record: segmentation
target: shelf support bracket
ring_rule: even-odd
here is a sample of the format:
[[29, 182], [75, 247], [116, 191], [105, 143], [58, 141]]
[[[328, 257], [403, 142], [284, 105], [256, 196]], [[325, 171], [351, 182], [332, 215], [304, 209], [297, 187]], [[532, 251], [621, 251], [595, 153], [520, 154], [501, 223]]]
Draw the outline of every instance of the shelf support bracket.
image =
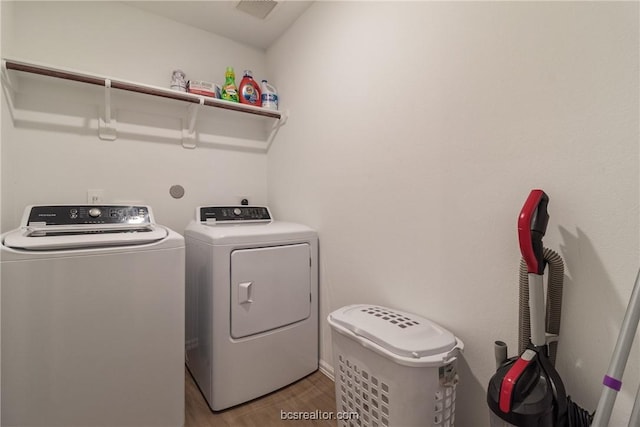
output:
[[6, 60], [2, 60], [2, 67], [1, 71], [2, 75], [2, 79], [8, 88], [14, 91], [16, 90], [16, 86], [14, 81], [12, 81], [11, 77], [8, 71], [7, 65], [6, 64]]
[[117, 137], [115, 125], [116, 123], [115, 117], [112, 110], [111, 95], [111, 79], [105, 79], [105, 101], [104, 110], [99, 118], [99, 128], [98, 130], [99, 138], [103, 140], [115, 140]]
[[289, 110], [285, 110], [280, 119], [276, 120], [272, 126], [267, 140], [266, 151], [268, 151], [280, 128], [285, 125], [289, 116]]
[[[192, 149], [196, 148], [196, 137], [195, 126], [198, 113], [204, 104], [204, 98], [201, 97], [198, 104], [190, 104], [187, 108], [187, 117], [183, 120], [182, 139], [182, 144], [184, 148]], [[185, 121], [187, 126], [184, 126]]]
[[14, 97], [18, 89], [17, 82], [12, 79], [7, 67], [6, 60], [2, 60], [1, 65], [1, 77], [3, 89], [9, 106], [9, 110], [13, 121], [15, 121], [14, 113], [15, 109], [15, 101]]

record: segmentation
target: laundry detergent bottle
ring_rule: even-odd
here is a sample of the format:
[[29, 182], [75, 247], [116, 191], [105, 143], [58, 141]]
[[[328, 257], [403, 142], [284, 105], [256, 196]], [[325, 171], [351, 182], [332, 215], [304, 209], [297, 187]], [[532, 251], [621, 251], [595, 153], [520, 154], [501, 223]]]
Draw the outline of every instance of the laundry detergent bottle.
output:
[[222, 88], [221, 95], [222, 99], [225, 100], [235, 102], [239, 102], [237, 87], [235, 83], [235, 73], [233, 67], [227, 67], [225, 74], [225, 82]]
[[244, 75], [239, 87], [239, 97], [240, 103], [261, 107], [262, 106], [261, 93], [260, 89], [257, 82], [253, 79], [251, 70], [245, 70]]
[[262, 107], [268, 109], [274, 110], [278, 110], [278, 97], [276, 89], [267, 82], [267, 80], [262, 80], [262, 91], [261, 95], [262, 101]]

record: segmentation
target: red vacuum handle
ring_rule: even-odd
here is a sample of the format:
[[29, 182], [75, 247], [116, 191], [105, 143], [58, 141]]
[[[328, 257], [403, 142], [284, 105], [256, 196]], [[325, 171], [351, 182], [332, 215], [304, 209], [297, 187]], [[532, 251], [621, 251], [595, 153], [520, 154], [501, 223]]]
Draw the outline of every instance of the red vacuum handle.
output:
[[529, 273], [541, 275], [544, 273], [543, 249], [542, 238], [545, 234], [549, 218], [547, 209], [549, 198], [543, 190], [537, 189], [533, 189], [530, 193], [520, 213], [518, 221], [518, 230], [519, 242], [521, 253], [527, 265]]

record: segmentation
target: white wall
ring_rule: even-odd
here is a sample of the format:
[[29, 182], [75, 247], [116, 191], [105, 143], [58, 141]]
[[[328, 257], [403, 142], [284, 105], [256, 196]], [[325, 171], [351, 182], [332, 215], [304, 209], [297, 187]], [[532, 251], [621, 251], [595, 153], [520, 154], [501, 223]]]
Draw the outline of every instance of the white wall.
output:
[[[17, 226], [24, 206], [34, 203], [85, 203], [88, 189], [104, 189], [106, 202], [125, 202], [148, 203], [154, 208], [157, 220], [181, 232], [193, 216], [195, 205], [216, 203], [239, 203], [241, 196], [250, 196], [251, 203], [266, 204], [266, 155], [255, 150], [223, 149], [217, 142], [229, 137], [260, 138], [264, 122], [211, 108], [204, 108], [198, 116], [197, 129], [200, 141], [196, 150], [184, 149], [181, 144], [182, 118], [186, 116], [187, 104], [115, 91], [112, 95], [119, 134], [117, 141], [102, 141], [96, 135], [98, 111], [104, 101], [104, 89], [86, 85], [61, 83], [52, 79], [30, 79], [20, 82], [13, 109], [3, 102], [2, 121], [2, 231]], [[3, 31], [10, 41], [3, 44], [3, 56], [164, 87], [168, 87], [172, 70], [180, 68], [191, 78], [222, 83], [226, 66], [234, 66], [239, 75], [243, 69], [251, 69], [257, 77], [264, 75], [265, 55], [263, 51], [115, 2], [2, 2], [3, 18], [11, 23]], [[171, 198], [168, 188], [176, 183], [185, 187], [185, 196], [178, 200]]]
[[[238, 195], [251, 195], [255, 203], [269, 203], [279, 218], [306, 223], [319, 229], [321, 242], [322, 359], [331, 362], [330, 331], [323, 319], [332, 310], [349, 303], [372, 302], [425, 315], [454, 331], [466, 344], [457, 426], [478, 427], [488, 420], [483, 394], [493, 370], [492, 342], [504, 338], [515, 351], [518, 248], [515, 231], [516, 216], [530, 189], [540, 186], [551, 196], [551, 219], [545, 243], [562, 254], [567, 265], [561, 342], [558, 367], [571, 394], [587, 408], [594, 408], [639, 260], [638, 39], [638, 3], [483, 3], [317, 2], [266, 54], [233, 42], [117, 3], [86, 2], [2, 2], [2, 54], [166, 87], [175, 67], [203, 79], [221, 80], [226, 65], [252, 69], [257, 77], [268, 71], [291, 115], [267, 154], [221, 149], [209, 142], [192, 151], [181, 147], [176, 105], [119, 97], [118, 120], [130, 130], [113, 142], [98, 141], [94, 130], [101, 91], [30, 81], [16, 97], [18, 121], [12, 121], [6, 101], [2, 108], [2, 231], [15, 227], [25, 204], [84, 201], [87, 188], [104, 188], [107, 201], [139, 200], [153, 205], [160, 221], [181, 231], [198, 203], [235, 202]], [[612, 425], [624, 425], [640, 376], [638, 344], [630, 360]], [[199, 130], [206, 134], [223, 120], [207, 112]], [[180, 183], [188, 191], [182, 200], [170, 199], [168, 187]]]
[[[4, 8], [0, 3], [0, 52], [4, 51], [5, 44], [9, 40], [5, 33], [9, 27], [8, 20], [6, 17], [8, 15]], [[2, 375], [1, 368], [2, 341], [1, 332], [1, 321], [0, 324], [0, 384]], [[4, 128], [2, 125], [4, 119], [2, 114], [0, 114], [0, 141], [2, 140], [2, 136], [4, 133]], [[0, 149], [0, 189], [2, 186], [2, 155]], [[0, 104], [4, 105], [4, 91], [0, 91]], [[2, 222], [2, 213], [0, 208], [0, 225]], [[0, 404], [0, 419], [2, 419], [2, 409]], [[0, 280], [0, 296], [1, 294], [1, 287], [2, 285]], [[0, 308], [1, 306], [1, 299], [0, 297]], [[1, 205], [1, 197], [0, 199], [0, 207]], [[1, 318], [1, 312], [0, 314], [0, 320]]]
[[[562, 254], [566, 262], [564, 305], [558, 368], [572, 397], [584, 406], [593, 410], [640, 260], [639, 196], [638, 3], [442, 2], [316, 2], [267, 53], [268, 69], [291, 116], [268, 154], [268, 200], [277, 217], [309, 224], [319, 230], [321, 251], [322, 360], [331, 363], [330, 329], [324, 319], [330, 311], [347, 304], [365, 302], [390, 306], [429, 317], [455, 332], [466, 344], [456, 426], [475, 427], [488, 424], [484, 390], [494, 370], [493, 341], [504, 338], [514, 354], [517, 346], [517, 283], [519, 254], [516, 231], [517, 216], [531, 188], [542, 188], [550, 195], [550, 222], [544, 244]], [[626, 425], [640, 377], [638, 345], [636, 341], [611, 425]]]

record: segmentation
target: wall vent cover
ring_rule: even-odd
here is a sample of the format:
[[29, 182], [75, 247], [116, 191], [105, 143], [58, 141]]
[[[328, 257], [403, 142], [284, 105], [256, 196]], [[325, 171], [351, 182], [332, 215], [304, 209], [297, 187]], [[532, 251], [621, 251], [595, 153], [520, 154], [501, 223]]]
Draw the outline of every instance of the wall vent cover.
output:
[[278, 2], [274, 0], [240, 0], [236, 5], [236, 9], [240, 10], [250, 15], [262, 20], [266, 19], [273, 10], [277, 6]]

